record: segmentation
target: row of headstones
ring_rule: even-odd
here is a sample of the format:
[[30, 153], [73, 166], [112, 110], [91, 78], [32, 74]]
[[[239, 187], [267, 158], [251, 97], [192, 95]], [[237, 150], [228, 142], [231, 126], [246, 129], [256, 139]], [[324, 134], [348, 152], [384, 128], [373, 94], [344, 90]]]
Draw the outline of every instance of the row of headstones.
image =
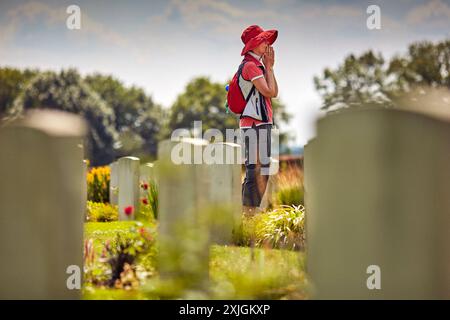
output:
[[[240, 231], [242, 208], [241, 178], [242, 162], [241, 145], [221, 142], [211, 144], [202, 139], [181, 139], [176, 141], [168, 140], [161, 142], [158, 147], [158, 159], [156, 163], [139, 166], [139, 158], [125, 157], [111, 164], [111, 203], [118, 203], [121, 219], [133, 218], [124, 214], [124, 208], [132, 204], [139, 209], [139, 183], [151, 180], [158, 181], [159, 212], [159, 271], [162, 278], [168, 278], [172, 281], [178, 281], [181, 286], [191, 289], [206, 287], [209, 273], [209, 245], [214, 244], [232, 244], [234, 235]], [[204, 155], [207, 148], [219, 156], [214, 164], [199, 160], [199, 155]], [[268, 204], [268, 199], [273, 188], [271, 179], [263, 199], [263, 206]], [[183, 164], [177, 164], [173, 157], [176, 150], [183, 153]], [[277, 171], [277, 160], [272, 160], [271, 170]]]
[[[49, 298], [79, 298], [83, 266], [83, 224], [87, 198], [86, 181], [87, 168], [84, 159], [83, 143], [87, 130], [86, 123], [80, 117], [59, 111], [31, 111], [24, 118], [0, 128], [0, 238], [0, 257], [5, 263], [0, 264], [0, 298], [12, 299]], [[239, 224], [241, 212], [241, 166], [238, 161], [217, 165], [195, 164], [175, 165], [170, 156], [175, 143], [181, 144], [191, 151], [202, 151], [209, 144], [203, 140], [186, 140], [181, 142], [163, 141], [159, 146], [156, 175], [159, 191], [159, 210], [160, 272], [162, 276], [180, 279], [188, 286], [202, 286], [208, 278], [208, 253], [210, 243], [230, 243], [233, 229]], [[139, 208], [139, 174], [153, 170], [150, 166], [140, 168], [137, 159], [127, 157], [118, 160], [112, 167], [112, 186], [118, 186], [117, 205], [124, 206], [132, 203]], [[216, 146], [223, 150], [223, 156], [240, 156], [240, 145], [223, 143]]]
[[[203, 168], [203, 176], [193, 176], [182, 179], [186, 190], [199, 188], [204, 188], [203, 192], [196, 197], [188, 198], [181, 202], [184, 208], [205, 208], [209, 205], [217, 207], [218, 212], [211, 218], [209, 223], [214, 230], [211, 234], [217, 243], [227, 244], [231, 243], [232, 232], [235, 226], [239, 224], [241, 211], [241, 167], [238, 161], [228, 164], [206, 165], [184, 165], [186, 170], [197, 171]], [[139, 158], [127, 156], [121, 158], [110, 164], [111, 173], [110, 184], [110, 203], [119, 207], [119, 220], [133, 220], [141, 205], [141, 200], [145, 195], [143, 185], [157, 183], [157, 176], [161, 175], [160, 183], [163, 193], [169, 183], [170, 176], [180, 165], [175, 164], [169, 172], [158, 170], [158, 162], [141, 164]], [[220, 148], [224, 155], [230, 155], [236, 159], [241, 156], [240, 145], [231, 143], [218, 143], [213, 147]], [[187, 149], [197, 146], [201, 149], [208, 144], [203, 140], [190, 139], [183, 142], [176, 142], [176, 144], [185, 144]], [[173, 197], [166, 198], [162, 196], [160, 202], [164, 218], [165, 207], [167, 212], [173, 212]], [[161, 157], [167, 162], [163, 163], [163, 167], [174, 163], [170, 160], [162, 152]], [[133, 213], [125, 213], [125, 208], [133, 206]], [[189, 210], [179, 211], [182, 215], [190, 215]], [[172, 149], [164, 149], [165, 142], [159, 146], [170, 153]], [[177, 192], [177, 199], [180, 199], [181, 194], [187, 191]], [[173, 143], [167, 141], [172, 147]], [[167, 221], [174, 221], [172, 218]], [[180, 181], [175, 184], [180, 185]]]

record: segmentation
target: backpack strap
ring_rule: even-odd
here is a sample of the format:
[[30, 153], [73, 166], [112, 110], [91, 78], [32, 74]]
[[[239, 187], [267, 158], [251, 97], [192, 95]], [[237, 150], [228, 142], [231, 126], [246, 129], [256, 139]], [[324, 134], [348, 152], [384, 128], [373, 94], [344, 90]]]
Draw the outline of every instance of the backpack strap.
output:
[[[251, 88], [247, 97], [245, 97], [240, 87], [239, 85], [239, 87], [242, 95], [246, 102], [246, 104], [249, 100], [251, 96], [254, 92], [256, 88], [255, 87], [253, 83]], [[244, 60], [243, 61], [239, 67], [238, 70], [238, 81], [241, 76], [244, 65], [248, 61]], [[246, 81], [248, 81], [247, 79]]]
[[[263, 122], [267, 122], [268, 120], [268, 114], [267, 107], [266, 105], [264, 96], [259, 92], [258, 91], [259, 97], [259, 104], [261, 115], [261, 119], [257, 119], [257, 120], [261, 120]], [[250, 90], [248, 95], [245, 100], [247, 104], [251, 97], [254, 93], [256, 89], [255, 85], [252, 82], [252, 86]], [[241, 75], [242, 69], [246, 61], [244, 60], [240, 67], [239, 68], [239, 76]], [[265, 69], [263, 65], [258, 65], [258, 66], [262, 71], [264, 76], [266, 74]], [[243, 117], [241, 113], [240, 117], [240, 119]], [[245, 116], [248, 117], [250, 116]]]

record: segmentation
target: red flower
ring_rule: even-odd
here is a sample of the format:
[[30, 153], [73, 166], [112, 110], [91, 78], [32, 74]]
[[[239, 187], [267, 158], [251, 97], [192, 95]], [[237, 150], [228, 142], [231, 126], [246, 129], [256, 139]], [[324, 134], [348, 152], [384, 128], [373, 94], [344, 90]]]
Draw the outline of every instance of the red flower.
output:
[[147, 205], [148, 203], [148, 199], [147, 198], [143, 198], [142, 201], [143, 204]]
[[128, 216], [129, 216], [133, 213], [134, 209], [133, 206], [128, 206], [124, 208], [124, 213]]
[[142, 186], [143, 189], [146, 190], [148, 189], [148, 184], [147, 183], [143, 183]]

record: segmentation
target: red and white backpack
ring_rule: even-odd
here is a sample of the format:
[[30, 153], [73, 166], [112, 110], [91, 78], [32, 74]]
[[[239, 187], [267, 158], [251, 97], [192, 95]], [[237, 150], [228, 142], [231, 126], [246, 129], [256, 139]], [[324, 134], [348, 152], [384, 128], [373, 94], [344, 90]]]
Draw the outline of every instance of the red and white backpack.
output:
[[[264, 97], [256, 88], [250, 80], [245, 80], [242, 76], [242, 72], [244, 65], [249, 61], [244, 59], [240, 65], [237, 72], [236, 72], [228, 86], [227, 101], [227, 108], [240, 117], [248, 117], [265, 122], [268, 122], [267, 109]], [[264, 66], [259, 66], [264, 71]]]

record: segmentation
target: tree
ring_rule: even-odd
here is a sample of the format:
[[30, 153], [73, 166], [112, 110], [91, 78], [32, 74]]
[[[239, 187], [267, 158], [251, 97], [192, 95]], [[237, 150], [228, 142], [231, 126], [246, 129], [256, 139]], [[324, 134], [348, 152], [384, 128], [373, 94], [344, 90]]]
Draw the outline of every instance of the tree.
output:
[[123, 85], [123, 83], [111, 76], [102, 75], [97, 73], [86, 77], [85, 80], [108, 104], [113, 109], [115, 116], [115, 128], [119, 134], [119, 138], [121, 147], [118, 151], [120, 155], [128, 155], [142, 150], [147, 153], [155, 157], [157, 149], [157, 145], [163, 125], [162, 119], [164, 119], [163, 110], [160, 106], [154, 103], [151, 97], [147, 96], [141, 88], [134, 87], [128, 88]]
[[109, 163], [114, 160], [115, 151], [114, 147], [117, 142], [117, 133], [114, 127], [115, 116], [113, 110], [86, 84], [75, 70], [67, 70], [59, 73], [51, 72], [42, 73], [32, 79], [25, 89], [17, 98], [14, 102], [12, 107], [7, 114], [7, 121], [22, 116], [27, 109], [36, 109], [41, 108], [56, 109], [73, 113], [83, 116], [88, 123], [90, 128], [87, 141], [87, 150], [90, 152], [92, 165], [104, 165]]
[[18, 69], [5, 67], [7, 68], [0, 68], [0, 119], [11, 108], [14, 101], [31, 78], [32, 79], [39, 71], [26, 69], [22, 71]]
[[[227, 129], [233, 129], [238, 127], [238, 118], [230, 112], [226, 114], [225, 107], [226, 95], [225, 84], [212, 82], [208, 77], [197, 77], [189, 82], [186, 87], [184, 92], [179, 95], [171, 108], [168, 126], [170, 130], [174, 130], [178, 128], [193, 128], [193, 121], [202, 121], [203, 130], [214, 128], [219, 129], [224, 135]], [[288, 122], [290, 115], [286, 112], [284, 104], [274, 99], [272, 100], [276, 123], [283, 123]], [[286, 134], [281, 137], [285, 138]]]
[[323, 100], [323, 109], [332, 110], [344, 107], [355, 107], [367, 104], [372, 104], [388, 107], [395, 107], [396, 101], [406, 94], [420, 87], [426, 92], [427, 88], [445, 87], [450, 89], [450, 40], [435, 43], [429, 42], [419, 42], [411, 44], [406, 55], [393, 57], [388, 63], [381, 55], [369, 51], [357, 57], [352, 54], [346, 57], [343, 63], [334, 70], [327, 68], [323, 71], [323, 76], [314, 78], [315, 86]]

